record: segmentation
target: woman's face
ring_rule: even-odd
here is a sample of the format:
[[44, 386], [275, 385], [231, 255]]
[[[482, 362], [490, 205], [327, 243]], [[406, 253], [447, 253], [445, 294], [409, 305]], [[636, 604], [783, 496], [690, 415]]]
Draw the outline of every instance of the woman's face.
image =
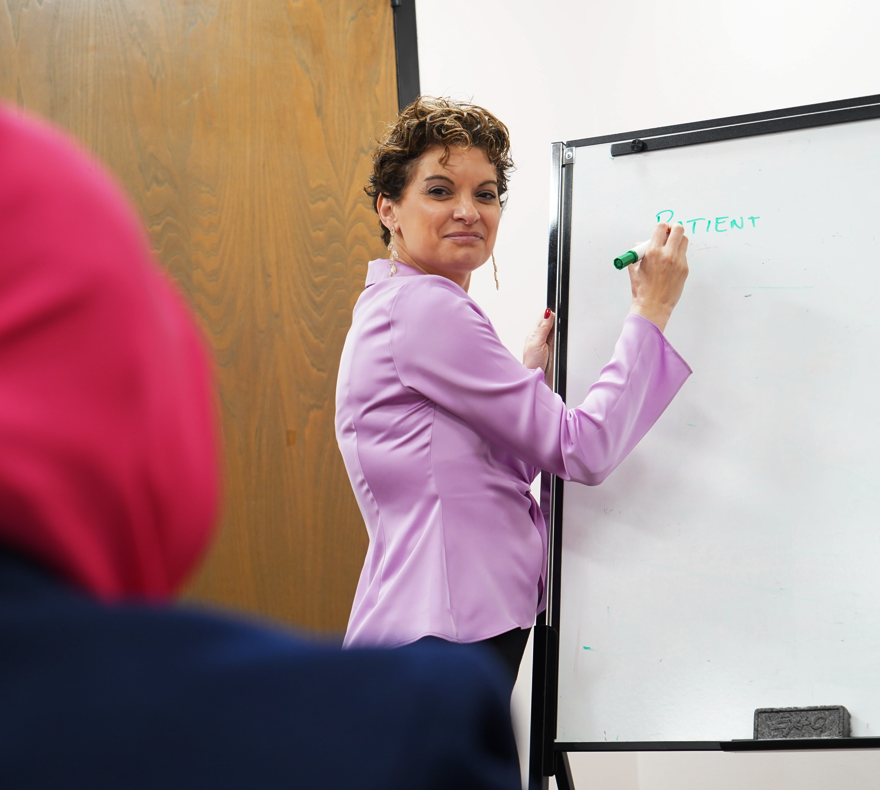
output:
[[380, 217], [386, 226], [394, 229], [394, 248], [403, 262], [412, 264], [428, 273], [443, 276], [468, 290], [471, 273], [486, 262], [493, 250], [501, 214], [496, 170], [482, 149], [452, 148], [445, 164], [440, 163], [444, 148], [430, 148], [417, 160], [408, 184], [400, 200], [395, 202], [379, 196], [377, 206]]

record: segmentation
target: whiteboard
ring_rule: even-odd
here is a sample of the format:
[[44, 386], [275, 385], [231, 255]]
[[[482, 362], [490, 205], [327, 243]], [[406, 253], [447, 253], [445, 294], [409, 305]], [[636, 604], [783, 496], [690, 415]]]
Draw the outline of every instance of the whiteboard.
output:
[[695, 372], [646, 438], [600, 487], [564, 485], [560, 584], [557, 742], [722, 741], [751, 738], [755, 708], [845, 704], [852, 716], [853, 736], [880, 735], [880, 255], [876, 243], [880, 227], [880, 120], [873, 119], [611, 157], [609, 142], [575, 144], [570, 207], [569, 298], [567, 308], [566, 401], [578, 405], [611, 355], [630, 301], [628, 275], [613, 268], [612, 259], [650, 234], [657, 220], [686, 223], [690, 277], [666, 335]]

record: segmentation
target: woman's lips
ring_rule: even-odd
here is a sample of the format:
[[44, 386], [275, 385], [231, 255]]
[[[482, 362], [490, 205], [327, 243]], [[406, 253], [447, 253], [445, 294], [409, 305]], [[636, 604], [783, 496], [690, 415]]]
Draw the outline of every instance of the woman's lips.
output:
[[482, 241], [482, 237], [480, 234], [460, 233], [456, 233], [454, 234], [448, 234], [446, 238], [458, 243], [476, 243]]

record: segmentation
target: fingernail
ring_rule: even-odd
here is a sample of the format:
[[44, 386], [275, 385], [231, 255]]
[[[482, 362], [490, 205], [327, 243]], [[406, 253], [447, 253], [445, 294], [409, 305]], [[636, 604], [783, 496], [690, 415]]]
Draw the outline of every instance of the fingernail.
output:
[[552, 312], [550, 308], [546, 308], [544, 315], [545, 320], [549, 318]]

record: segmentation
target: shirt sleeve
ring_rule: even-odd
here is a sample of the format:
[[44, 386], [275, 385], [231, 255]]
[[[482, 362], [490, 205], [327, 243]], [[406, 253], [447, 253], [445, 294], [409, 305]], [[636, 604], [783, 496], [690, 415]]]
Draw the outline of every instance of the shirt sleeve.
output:
[[627, 315], [612, 357], [580, 406], [568, 410], [561, 398], [545, 384], [542, 371], [527, 369], [508, 351], [479, 307], [454, 284], [437, 277], [426, 277], [399, 291], [391, 312], [391, 351], [402, 383], [460, 419], [483, 438], [533, 466], [550, 471], [564, 479], [591, 485], [599, 484], [619, 464], [658, 419], [692, 371], [653, 323], [639, 315]]

